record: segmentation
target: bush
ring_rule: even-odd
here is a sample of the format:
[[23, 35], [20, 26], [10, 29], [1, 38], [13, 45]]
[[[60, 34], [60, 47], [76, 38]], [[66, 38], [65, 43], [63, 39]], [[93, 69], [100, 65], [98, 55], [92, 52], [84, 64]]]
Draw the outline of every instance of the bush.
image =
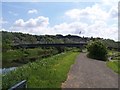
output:
[[89, 51], [88, 56], [88, 57], [101, 60], [106, 61], [107, 59], [107, 49], [105, 45], [101, 42], [99, 41], [93, 41], [95, 42], [91, 42], [87, 45], [88, 53]]

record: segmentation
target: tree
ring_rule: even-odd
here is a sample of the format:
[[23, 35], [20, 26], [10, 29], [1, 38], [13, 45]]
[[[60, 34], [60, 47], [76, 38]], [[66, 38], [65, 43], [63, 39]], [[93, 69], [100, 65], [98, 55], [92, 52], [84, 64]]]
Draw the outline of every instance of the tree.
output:
[[107, 48], [106, 47], [102, 42], [98, 41], [94, 41], [90, 42], [87, 46], [88, 51], [89, 53], [88, 52], [88, 57], [101, 60], [106, 61], [107, 59]]

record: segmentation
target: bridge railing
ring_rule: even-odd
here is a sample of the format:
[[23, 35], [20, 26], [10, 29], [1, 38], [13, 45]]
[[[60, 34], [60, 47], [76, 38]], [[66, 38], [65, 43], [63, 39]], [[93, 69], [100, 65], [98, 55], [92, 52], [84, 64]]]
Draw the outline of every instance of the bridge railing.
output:
[[25, 80], [22, 81], [13, 86], [9, 89], [7, 90], [15, 90], [19, 88], [27, 88], [27, 81]]

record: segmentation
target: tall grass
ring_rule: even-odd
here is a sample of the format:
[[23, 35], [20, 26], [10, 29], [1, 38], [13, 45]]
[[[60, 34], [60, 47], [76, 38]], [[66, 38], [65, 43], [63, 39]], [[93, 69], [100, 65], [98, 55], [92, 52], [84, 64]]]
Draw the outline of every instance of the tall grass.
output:
[[37, 60], [36, 62], [30, 63], [27, 64], [22, 67], [19, 68], [14, 71], [11, 72], [5, 75], [3, 75], [3, 84], [2, 84], [4, 89], [10, 88], [10, 87], [24, 79], [27, 80], [27, 84], [28, 88], [60, 88], [63, 81], [64, 82], [66, 80], [68, 71], [69, 71], [71, 64], [73, 64], [77, 55], [79, 54], [79, 52], [71, 51], [72, 52], [67, 52], [63, 53], [50, 57], [46, 58], [42, 60]]
[[120, 52], [111, 50], [109, 50], [108, 56], [111, 56], [112, 58], [112, 60], [111, 61], [107, 61], [107, 66], [113, 70], [115, 72], [120, 74]]
[[109, 67], [115, 72], [120, 74], [120, 61], [108, 61], [107, 64], [108, 68]]

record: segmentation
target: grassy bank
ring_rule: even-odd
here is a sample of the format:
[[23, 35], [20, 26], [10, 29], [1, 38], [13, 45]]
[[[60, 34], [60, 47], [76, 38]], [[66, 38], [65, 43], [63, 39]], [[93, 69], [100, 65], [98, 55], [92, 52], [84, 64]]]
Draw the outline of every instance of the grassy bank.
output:
[[107, 66], [117, 73], [119, 73], [120, 75], [120, 61], [108, 61], [107, 64]]
[[70, 51], [72, 52], [67, 52], [56, 55], [42, 60], [37, 60], [36, 62], [30, 63], [27, 64], [20, 68], [16, 69], [16, 70], [9, 73], [3, 76], [3, 88], [9, 88], [18, 82], [25, 79], [27, 80], [27, 84], [28, 88], [60, 88], [63, 81], [64, 82], [66, 80], [68, 71], [69, 71], [70, 67], [74, 62], [76, 57], [79, 53], [80, 52]]
[[111, 50], [110, 52], [109, 50], [108, 56], [111, 56], [112, 57], [111, 61], [107, 61], [107, 66], [113, 70], [115, 72], [120, 74], [120, 52]]
[[45, 49], [39, 48], [36, 48], [32, 49], [23, 49], [9, 50], [5, 52], [2, 53], [2, 55], [3, 67], [2, 65], [3, 68], [6, 67], [4, 68], [9, 67], [16, 67], [20, 65], [25, 64], [29, 62], [32, 62], [38, 59], [39, 58], [40, 58], [53, 55], [58, 53], [58, 50], [54, 48]]

